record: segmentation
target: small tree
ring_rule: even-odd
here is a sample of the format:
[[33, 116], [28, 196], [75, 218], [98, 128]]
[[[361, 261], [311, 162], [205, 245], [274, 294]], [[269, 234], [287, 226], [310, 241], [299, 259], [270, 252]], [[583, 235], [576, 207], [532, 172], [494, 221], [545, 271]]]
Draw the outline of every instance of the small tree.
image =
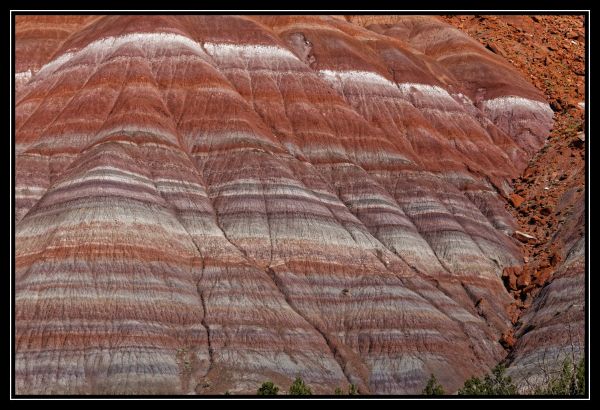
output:
[[491, 375], [487, 375], [484, 380], [484, 381], [489, 387], [490, 394], [499, 395], [517, 395], [517, 389], [510, 376], [505, 376], [506, 368], [504, 365], [497, 365], [493, 370]]
[[464, 382], [463, 388], [459, 389], [458, 395], [484, 395], [485, 391], [484, 384], [482, 380], [476, 377], [471, 377]]
[[559, 375], [550, 380], [546, 385], [538, 387], [535, 391], [535, 394], [540, 395], [558, 395], [562, 396], [581, 395], [585, 395], [585, 359], [582, 357], [576, 367], [569, 357], [564, 360], [562, 369]]
[[505, 395], [517, 395], [517, 388], [513, 383], [511, 377], [505, 375], [506, 367], [499, 364], [493, 369], [491, 374], [486, 375], [483, 380], [473, 377], [467, 380], [462, 388], [458, 392], [459, 395], [496, 395], [500, 396]]
[[439, 383], [433, 373], [431, 375], [425, 387], [422, 392], [423, 395], [444, 395], [445, 393], [443, 386]]
[[334, 392], [335, 395], [357, 395], [359, 394], [358, 389], [355, 384], [350, 384], [348, 387], [348, 391], [349, 392], [345, 393], [342, 388], [336, 388]]
[[311, 390], [304, 382], [300, 377], [297, 377], [292, 384], [289, 389], [289, 395], [293, 395], [297, 396], [304, 395], [312, 395], [312, 391]]
[[257, 395], [273, 396], [278, 394], [279, 388], [280, 387], [276, 386], [272, 381], [267, 381], [266, 383], [265, 381], [257, 391]]

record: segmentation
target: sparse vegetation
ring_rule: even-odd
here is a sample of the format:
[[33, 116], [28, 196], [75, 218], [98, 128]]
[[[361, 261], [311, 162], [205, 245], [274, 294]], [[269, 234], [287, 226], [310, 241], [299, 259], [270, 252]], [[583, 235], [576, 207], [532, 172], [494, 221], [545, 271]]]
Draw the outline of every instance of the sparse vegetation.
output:
[[501, 365], [496, 366], [490, 374], [481, 379], [472, 377], [465, 382], [463, 388], [458, 391], [458, 395], [493, 395], [498, 396], [523, 394], [546, 395], [569, 396], [581, 396], [585, 395], [585, 359], [583, 356], [575, 366], [571, 358], [566, 358], [563, 362], [562, 370], [553, 376], [549, 376], [551, 373], [545, 364], [539, 366], [546, 375], [546, 381], [540, 386], [534, 388], [532, 384], [528, 379], [524, 379], [521, 386], [517, 386], [512, 382], [511, 378], [505, 375], [506, 368]]
[[257, 391], [257, 395], [271, 396], [278, 395], [279, 389], [279, 387], [274, 384], [274, 383], [270, 381], [266, 381], [261, 385]]
[[302, 395], [312, 395], [312, 392], [309, 386], [306, 385], [302, 379], [303, 378], [297, 377], [292, 384], [289, 389], [289, 395], [301, 396]]
[[334, 392], [335, 395], [359, 395], [358, 389], [356, 385], [352, 384], [351, 383], [348, 387], [348, 391], [346, 392], [341, 388], [336, 388]]
[[517, 387], [512, 381], [511, 377], [505, 375], [506, 367], [500, 364], [493, 369], [491, 374], [486, 375], [483, 380], [476, 377], [472, 377], [465, 382], [463, 387], [458, 392], [459, 395], [503, 395], [517, 395]]
[[569, 116], [569, 118], [566, 123], [565, 128], [565, 135], [570, 136], [575, 134], [579, 131], [583, 129], [583, 122], [580, 120]]
[[[534, 389], [530, 387], [529, 392], [535, 395], [580, 396], [585, 395], [585, 377], [586, 373], [585, 366], [585, 358], [581, 357], [576, 366], [570, 358], [565, 359], [562, 369], [558, 375], [548, 379], [545, 384]], [[493, 368], [491, 373], [482, 378], [472, 377], [466, 380], [462, 388], [458, 390], [458, 395], [477, 396], [508, 396], [521, 394], [522, 390], [513, 382], [511, 377], [506, 375], [506, 367], [500, 364]], [[433, 396], [438, 395], [445, 395], [446, 392], [433, 373], [422, 391], [423, 395]], [[312, 395], [312, 389], [298, 376], [289, 388], [288, 394], [293, 396]], [[268, 396], [278, 395], [279, 389], [273, 382], [267, 381], [257, 390], [257, 394]], [[346, 391], [339, 387], [335, 389], [334, 394], [339, 396], [348, 395], [360, 395], [356, 385], [350, 383]], [[230, 395], [230, 391], [226, 391], [224, 395]], [[521, 387], [532, 386], [526, 381], [527, 385]]]
[[422, 392], [423, 395], [444, 395], [445, 391], [443, 387], [437, 380], [434, 374], [431, 374], [430, 378]]
[[562, 370], [558, 375], [554, 377], [544, 386], [538, 387], [533, 394], [540, 395], [580, 396], [585, 394], [585, 361], [583, 356], [576, 366], [570, 358], [564, 359]]

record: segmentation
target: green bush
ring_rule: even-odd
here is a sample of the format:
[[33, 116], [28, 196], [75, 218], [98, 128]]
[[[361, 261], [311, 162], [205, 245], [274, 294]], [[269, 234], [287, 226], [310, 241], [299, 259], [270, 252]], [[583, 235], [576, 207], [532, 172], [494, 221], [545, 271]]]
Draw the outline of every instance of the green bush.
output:
[[335, 389], [334, 394], [337, 395], [359, 395], [358, 389], [357, 389], [356, 385], [352, 384], [351, 383], [348, 387], [348, 392], [346, 393], [340, 388], [339, 387]]
[[517, 388], [513, 383], [511, 378], [505, 375], [506, 368], [502, 365], [497, 365], [492, 371], [492, 373], [485, 376], [483, 380], [475, 377], [472, 377], [465, 382], [463, 388], [458, 391], [459, 395], [517, 395]]
[[279, 388], [280, 387], [276, 386], [272, 381], [267, 381], [266, 383], [265, 381], [257, 391], [257, 395], [273, 396], [278, 394]]
[[431, 374], [430, 378], [422, 392], [423, 395], [444, 395], [445, 393], [443, 386], [439, 383], [434, 375], [435, 374]]
[[289, 390], [289, 395], [299, 396], [304, 395], [312, 395], [312, 391], [311, 390], [304, 382], [300, 377], [297, 377], [290, 387]]
[[476, 377], [471, 377], [464, 382], [463, 388], [458, 390], [458, 395], [483, 395], [488, 394], [484, 386], [484, 382], [480, 379]]

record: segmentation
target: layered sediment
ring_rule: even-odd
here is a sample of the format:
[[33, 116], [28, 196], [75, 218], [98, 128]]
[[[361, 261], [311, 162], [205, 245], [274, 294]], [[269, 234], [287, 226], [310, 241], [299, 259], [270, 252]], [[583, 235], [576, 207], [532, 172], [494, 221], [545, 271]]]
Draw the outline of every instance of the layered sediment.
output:
[[[267, 378], [285, 387], [299, 374], [318, 393], [331, 393], [336, 387], [354, 383], [362, 393], [419, 393], [432, 372], [452, 392], [471, 376], [484, 374], [507, 354], [499, 339], [511, 325], [510, 307], [513, 300], [502, 281], [503, 268], [524, 264], [521, 249], [512, 235], [517, 226], [503, 204], [533, 151], [541, 147], [552, 125], [552, 112], [542, 94], [520, 77], [518, 72], [481, 45], [434, 18], [407, 17], [388, 26], [367, 26], [326, 16], [110, 16], [76, 20], [59, 38], [53, 31], [63, 23], [61, 15], [42, 18], [24, 17], [17, 21], [17, 72], [30, 74], [16, 80], [16, 372], [18, 393], [128, 393], [213, 394], [227, 391], [252, 393]], [[472, 76], [477, 69], [495, 75]]]

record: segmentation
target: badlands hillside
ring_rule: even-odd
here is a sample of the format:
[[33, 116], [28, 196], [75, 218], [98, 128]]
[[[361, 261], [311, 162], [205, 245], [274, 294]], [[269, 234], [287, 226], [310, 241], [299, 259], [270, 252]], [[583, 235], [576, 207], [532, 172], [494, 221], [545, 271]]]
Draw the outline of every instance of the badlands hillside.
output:
[[[16, 385], [17, 394], [254, 394], [262, 382], [270, 379], [286, 389], [298, 375], [318, 394], [331, 394], [336, 387], [355, 384], [362, 394], [419, 394], [432, 373], [449, 393], [457, 391], [468, 377], [483, 375], [504, 360], [514, 378], [536, 376], [540, 361], [558, 367], [565, 354], [581, 354], [584, 341], [584, 138], [579, 125], [566, 136], [566, 113], [582, 123], [582, 93], [562, 102], [516, 64], [526, 55], [532, 65], [556, 61], [556, 44], [536, 61], [536, 44], [511, 57], [521, 33], [511, 21], [425, 16], [111, 16], [17, 16], [15, 45]], [[481, 37], [480, 28], [506, 31], [498, 52]], [[528, 40], [536, 41], [551, 21], [535, 17]], [[582, 40], [559, 33], [574, 49], [570, 53], [583, 53]], [[564, 22], [565, 30], [584, 33], [577, 19]]]

